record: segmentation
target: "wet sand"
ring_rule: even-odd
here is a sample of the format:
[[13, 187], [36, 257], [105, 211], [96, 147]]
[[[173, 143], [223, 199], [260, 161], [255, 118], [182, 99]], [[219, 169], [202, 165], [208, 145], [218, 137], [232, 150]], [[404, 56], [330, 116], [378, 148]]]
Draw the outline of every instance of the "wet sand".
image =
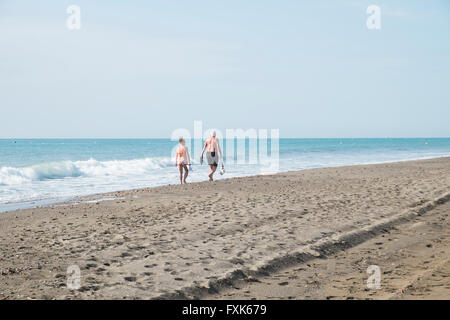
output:
[[[448, 252], [448, 208], [445, 202], [450, 199], [450, 158], [435, 159], [384, 164], [315, 169], [271, 175], [229, 179], [211, 183], [205, 182], [179, 186], [171, 186], [111, 193], [98, 197], [118, 197], [113, 200], [23, 210], [0, 214], [0, 299], [88, 299], [233, 298], [270, 297], [264, 290], [244, 287], [269, 281], [274, 287], [286, 289], [309, 282], [316, 283], [315, 273], [325, 274], [321, 263], [333, 260], [337, 272], [335, 286], [308, 294], [307, 290], [269, 295], [273, 298], [392, 298], [413, 297], [418, 292], [405, 285], [411, 283], [425, 292], [429, 289], [440, 298], [446, 298], [448, 283], [448, 264], [440, 251]], [[380, 265], [383, 279], [392, 276], [391, 281], [382, 280], [383, 291], [364, 291], [367, 263]], [[67, 269], [71, 264], [81, 268], [81, 289], [69, 290], [66, 285]], [[428, 264], [441, 278], [432, 289], [422, 279], [437, 280], [423, 267]], [[424, 222], [419, 232], [404, 233], [403, 226]], [[422, 252], [418, 245], [424, 241], [432, 245]], [[405, 268], [387, 268], [391, 264], [405, 264]], [[405, 251], [391, 247], [391, 243], [400, 245]], [[285, 273], [287, 277], [297, 276], [298, 280], [282, 278]], [[367, 259], [380, 253], [381, 259]], [[419, 220], [434, 217], [445, 220]], [[400, 287], [404, 292], [397, 296]], [[424, 239], [420, 232], [428, 234]], [[435, 224], [444, 226], [440, 230]]]

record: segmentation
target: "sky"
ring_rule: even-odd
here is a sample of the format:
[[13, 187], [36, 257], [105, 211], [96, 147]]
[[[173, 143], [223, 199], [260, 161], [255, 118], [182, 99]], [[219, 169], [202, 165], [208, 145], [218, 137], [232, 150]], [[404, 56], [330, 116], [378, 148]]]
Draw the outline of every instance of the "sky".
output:
[[[59, 0], [0, 0], [0, 138], [168, 138], [176, 128], [193, 129], [194, 120], [202, 120], [205, 127], [224, 129], [279, 129], [281, 137], [313, 138], [334, 137], [450, 137], [450, 0], [312, 0], [308, 1], [288, 0], [273, 1], [263, 0], [181, 0], [177, 1]], [[369, 4], [381, 7], [381, 29], [369, 30], [365, 24], [369, 16], [366, 11]], [[66, 26], [69, 5], [78, 5], [81, 10], [81, 30], [69, 30]]]

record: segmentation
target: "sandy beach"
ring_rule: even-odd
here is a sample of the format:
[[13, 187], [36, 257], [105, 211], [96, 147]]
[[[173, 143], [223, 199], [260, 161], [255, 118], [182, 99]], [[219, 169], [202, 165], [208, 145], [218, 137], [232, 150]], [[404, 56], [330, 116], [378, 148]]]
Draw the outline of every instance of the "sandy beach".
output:
[[[281, 270], [267, 277], [263, 277], [250, 281], [242, 281], [238, 283], [220, 293], [211, 295], [209, 299], [324, 299], [328, 300], [343, 299], [450, 299], [450, 201], [422, 215], [415, 217], [388, 231], [382, 233], [353, 248], [319, 259]], [[370, 290], [367, 286], [367, 269], [368, 265], [377, 265], [380, 269], [380, 289]]]
[[[8, 212], [0, 214], [0, 299], [162, 299], [173, 298], [188, 299], [199, 298], [216, 299], [251, 298], [316, 299], [363, 299], [432, 298], [449, 299], [450, 269], [449, 265], [450, 223], [450, 158], [434, 159], [381, 164], [314, 169], [261, 176], [227, 179], [212, 183], [206, 182], [110, 193], [85, 199], [116, 197], [112, 200], [85, 202]], [[382, 288], [377, 290], [366, 290], [366, 268], [370, 265], [379, 265], [382, 272]], [[81, 270], [81, 289], [69, 290], [66, 286], [68, 266], [77, 265]]]

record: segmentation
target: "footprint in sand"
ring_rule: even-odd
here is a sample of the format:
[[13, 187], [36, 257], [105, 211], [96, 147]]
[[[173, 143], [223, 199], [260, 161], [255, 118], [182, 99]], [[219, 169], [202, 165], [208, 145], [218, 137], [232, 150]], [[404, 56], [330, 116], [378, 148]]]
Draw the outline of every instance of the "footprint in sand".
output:
[[128, 282], [134, 282], [136, 281], [136, 277], [130, 276], [128, 277], [124, 277], [124, 280]]

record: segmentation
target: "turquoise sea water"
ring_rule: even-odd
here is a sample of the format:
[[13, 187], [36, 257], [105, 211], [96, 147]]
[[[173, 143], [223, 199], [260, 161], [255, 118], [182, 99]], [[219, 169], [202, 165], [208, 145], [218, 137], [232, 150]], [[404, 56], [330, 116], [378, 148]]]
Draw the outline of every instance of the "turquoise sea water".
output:
[[[165, 139], [135, 139], [129, 140], [95, 139], [47, 139], [17, 140], [0, 140], [0, 211], [69, 199], [78, 196], [113, 191], [178, 183], [177, 170], [172, 159], [172, 150], [178, 143]], [[450, 138], [418, 139], [279, 139], [278, 171], [285, 171], [324, 167], [385, 162], [450, 156]], [[224, 154], [228, 155], [225, 159], [226, 175], [217, 175], [217, 179], [266, 173], [261, 156], [251, 157], [255, 151], [247, 140], [245, 151], [236, 147], [237, 155], [232, 157], [226, 147], [232, 145], [235, 141], [223, 143]], [[200, 181], [207, 180], [208, 169], [206, 165], [200, 166], [198, 158], [199, 150], [190, 148], [193, 159], [193, 171], [190, 176], [190, 181]], [[271, 156], [276, 157], [275, 151]]]

